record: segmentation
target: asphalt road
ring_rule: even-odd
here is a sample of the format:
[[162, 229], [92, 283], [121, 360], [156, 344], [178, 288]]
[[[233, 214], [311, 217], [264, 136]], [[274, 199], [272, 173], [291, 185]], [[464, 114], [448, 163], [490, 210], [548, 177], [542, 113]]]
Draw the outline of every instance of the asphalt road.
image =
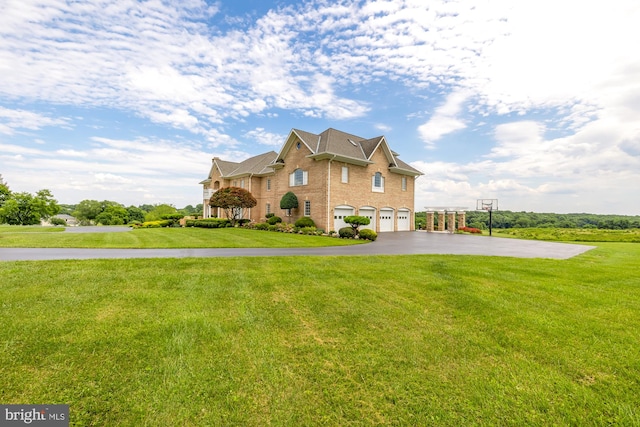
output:
[[474, 255], [534, 258], [568, 259], [594, 248], [594, 246], [493, 237], [443, 233], [411, 232], [379, 233], [377, 241], [362, 245], [313, 248], [233, 248], [211, 249], [87, 249], [65, 248], [0, 248], [0, 261], [86, 259], [172, 258], [197, 257], [279, 256], [299, 256], [303, 255], [324, 256], [373, 255], [405, 255], [428, 254]]

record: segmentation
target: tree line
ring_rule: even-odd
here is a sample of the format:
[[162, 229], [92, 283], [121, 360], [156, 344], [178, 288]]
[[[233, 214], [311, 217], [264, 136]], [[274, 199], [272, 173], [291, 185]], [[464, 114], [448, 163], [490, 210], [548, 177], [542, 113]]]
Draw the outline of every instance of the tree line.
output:
[[[501, 229], [520, 228], [587, 228], [610, 229], [627, 229], [640, 228], [640, 216], [578, 213], [563, 214], [551, 213], [519, 212], [506, 210], [492, 212], [492, 227]], [[466, 225], [472, 228], [489, 229], [489, 212], [469, 211], [466, 214]], [[426, 223], [426, 212], [417, 212], [415, 216], [416, 228], [423, 228]], [[437, 215], [433, 215], [437, 227]]]
[[202, 214], [202, 203], [195, 206], [189, 205], [181, 209], [168, 204], [145, 204], [137, 206], [131, 205], [127, 207], [117, 202], [106, 200], [101, 201], [93, 200], [84, 200], [75, 205], [65, 204], [61, 205], [61, 213], [67, 214], [77, 219], [80, 225], [90, 225], [94, 224], [107, 225], [122, 225], [136, 223], [141, 223], [151, 221], [157, 221], [168, 215], [180, 214], [184, 216], [197, 216]]
[[40, 190], [33, 194], [26, 192], [12, 192], [0, 174], [0, 224], [21, 225], [36, 225], [46, 221], [54, 223], [64, 223], [64, 221], [56, 221], [55, 214], [67, 214], [76, 218], [81, 225], [119, 225], [158, 220], [166, 215], [181, 214], [185, 216], [202, 214], [202, 203], [195, 206], [189, 205], [179, 210], [170, 204], [146, 204], [126, 207], [118, 202], [106, 200], [101, 201], [93, 200], [84, 200], [76, 204], [59, 204], [49, 189]]

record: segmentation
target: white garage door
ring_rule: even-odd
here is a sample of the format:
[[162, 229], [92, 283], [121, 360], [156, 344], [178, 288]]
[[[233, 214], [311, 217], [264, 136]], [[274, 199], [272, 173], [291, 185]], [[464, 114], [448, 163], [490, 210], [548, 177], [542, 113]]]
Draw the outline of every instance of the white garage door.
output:
[[370, 222], [370, 224], [366, 226], [362, 226], [359, 228], [363, 229], [365, 228], [370, 229], [375, 231], [376, 229], [376, 213], [375, 208], [369, 207], [363, 207], [359, 209], [359, 215], [362, 216], [369, 218]]
[[338, 206], [334, 208], [334, 229], [336, 232], [341, 228], [348, 226], [350, 225], [344, 222], [344, 217], [354, 215], [354, 208], [347, 206]]
[[394, 231], [394, 213], [393, 209], [381, 209], [379, 218], [380, 232], [390, 232]]
[[397, 223], [398, 231], [410, 231], [410, 211], [407, 209], [399, 209], [397, 213]]

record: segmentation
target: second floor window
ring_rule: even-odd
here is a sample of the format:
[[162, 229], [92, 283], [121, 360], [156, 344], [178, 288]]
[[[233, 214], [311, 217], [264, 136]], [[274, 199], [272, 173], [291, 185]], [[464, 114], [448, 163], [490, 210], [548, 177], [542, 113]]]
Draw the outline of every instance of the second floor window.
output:
[[372, 178], [372, 191], [377, 192], [384, 192], [384, 178], [380, 172], [377, 172]]
[[266, 185], [267, 192], [268, 191], [272, 190], [271, 189], [271, 178], [267, 178]]
[[347, 166], [343, 166], [342, 168], [341, 181], [343, 183], [348, 183], [349, 181], [349, 169]]
[[297, 169], [292, 173], [290, 175], [290, 186], [296, 186], [307, 185], [308, 183], [308, 172], [301, 169]]
[[401, 186], [402, 191], [407, 191], [407, 177], [402, 177]]

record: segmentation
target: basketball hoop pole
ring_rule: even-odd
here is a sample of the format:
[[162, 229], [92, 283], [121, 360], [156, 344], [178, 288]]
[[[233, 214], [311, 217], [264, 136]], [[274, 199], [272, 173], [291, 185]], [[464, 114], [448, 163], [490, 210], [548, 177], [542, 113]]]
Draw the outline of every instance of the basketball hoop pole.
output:
[[478, 199], [476, 202], [476, 211], [484, 210], [482, 211], [488, 211], [489, 215], [489, 235], [492, 236], [492, 212], [494, 209], [498, 210], [498, 199]]
[[491, 237], [492, 235], [492, 209], [489, 209], [489, 233]]

